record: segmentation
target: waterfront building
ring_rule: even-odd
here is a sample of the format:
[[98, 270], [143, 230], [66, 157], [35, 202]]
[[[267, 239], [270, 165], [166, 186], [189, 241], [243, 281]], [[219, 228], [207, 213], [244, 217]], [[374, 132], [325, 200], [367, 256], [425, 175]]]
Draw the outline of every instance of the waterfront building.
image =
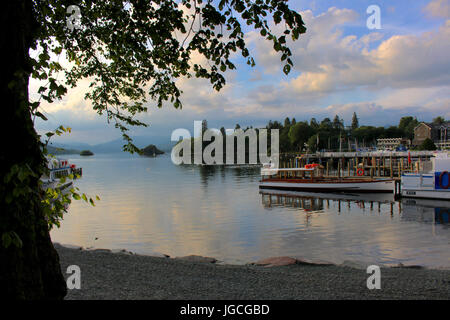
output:
[[450, 121], [447, 121], [441, 124], [431, 123], [427, 123], [423, 122], [414, 128], [414, 134], [413, 145], [418, 146], [422, 144], [424, 140], [428, 138], [432, 140], [438, 149], [450, 149]]

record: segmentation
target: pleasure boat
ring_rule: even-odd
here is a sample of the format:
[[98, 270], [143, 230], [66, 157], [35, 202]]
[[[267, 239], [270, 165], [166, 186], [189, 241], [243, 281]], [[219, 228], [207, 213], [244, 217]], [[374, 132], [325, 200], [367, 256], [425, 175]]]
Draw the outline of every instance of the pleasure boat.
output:
[[428, 162], [422, 163], [421, 167], [413, 173], [404, 173], [401, 177], [401, 193], [402, 197], [417, 198], [424, 198], [446, 200], [450, 200], [450, 177], [449, 173], [450, 169], [450, 158], [447, 153], [438, 153]]
[[65, 159], [61, 159], [47, 156], [47, 160], [48, 174], [44, 174], [41, 178], [43, 191], [50, 188], [55, 189], [60, 189], [63, 193], [72, 188], [73, 184], [73, 180], [77, 178], [82, 176], [82, 168], [77, 168], [75, 164], [71, 164]]
[[259, 185], [260, 189], [273, 189], [295, 191], [330, 192], [352, 192], [359, 193], [363, 192], [382, 193], [394, 193], [394, 179], [388, 178], [374, 178], [361, 176], [347, 177], [324, 176], [323, 166], [316, 164], [311, 164], [301, 168], [277, 168], [272, 164], [262, 166], [261, 173], [262, 178]]

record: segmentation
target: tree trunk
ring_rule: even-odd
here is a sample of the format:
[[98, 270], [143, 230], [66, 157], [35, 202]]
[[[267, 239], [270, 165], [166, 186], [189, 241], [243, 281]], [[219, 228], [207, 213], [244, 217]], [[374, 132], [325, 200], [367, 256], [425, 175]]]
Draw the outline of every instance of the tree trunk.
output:
[[[1, 107], [3, 119], [2, 134], [3, 150], [0, 156], [0, 265], [0, 299], [61, 299], [65, 296], [67, 289], [60, 267], [58, 255], [52, 244], [46, 220], [40, 205], [40, 196], [38, 190], [38, 181], [45, 163], [34, 127], [28, 102], [28, 82], [31, 69], [29, 61], [29, 49], [32, 43], [36, 25], [34, 21], [31, 0], [14, 0], [3, 3], [1, 13], [0, 44], [3, 54], [1, 61]], [[5, 178], [15, 165], [24, 168], [28, 165], [37, 175], [22, 182], [17, 177], [6, 183]], [[13, 231], [21, 238], [22, 246], [11, 244], [6, 248], [2, 240], [5, 234]], [[21, 195], [12, 193], [15, 188], [24, 190], [27, 186], [31, 191]], [[8, 203], [7, 198], [12, 196], [13, 200]]]

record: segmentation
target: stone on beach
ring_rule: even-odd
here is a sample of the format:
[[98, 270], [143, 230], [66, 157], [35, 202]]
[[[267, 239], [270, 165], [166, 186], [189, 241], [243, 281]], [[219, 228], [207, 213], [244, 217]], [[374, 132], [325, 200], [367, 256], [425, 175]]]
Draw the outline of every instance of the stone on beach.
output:
[[332, 263], [327, 261], [317, 260], [313, 260], [302, 258], [295, 258], [286, 256], [283, 256], [279, 257], [272, 257], [257, 261], [257, 262], [253, 263], [254, 265], [261, 266], [270, 267], [281, 266], [285, 266], [297, 264], [301, 265], [322, 266], [329, 266], [334, 264]]
[[282, 266], [292, 265], [297, 263], [297, 259], [285, 256], [281, 257], [271, 257], [266, 259], [260, 260], [255, 263], [255, 265], [263, 266], [267, 267]]
[[129, 251], [125, 249], [112, 249], [111, 251], [112, 253], [130, 255], [137, 255], [154, 257], [167, 258], [171, 257], [169, 255], [157, 252], [147, 252], [143, 253], [139, 252], [135, 252]]
[[112, 251], [110, 249], [100, 248], [88, 248], [84, 250], [86, 251], [101, 252], [108, 252], [108, 253]]
[[54, 243], [54, 245], [58, 245], [66, 248], [79, 250], [83, 250], [83, 247], [81, 246], [69, 244], [64, 244]]
[[305, 265], [320, 266], [327, 266], [334, 265], [334, 263], [328, 261], [320, 260], [314, 260], [302, 258], [297, 258], [296, 261], [297, 264]]
[[401, 268], [418, 269], [422, 269], [425, 267], [418, 265], [404, 265], [403, 263], [399, 263], [395, 265], [389, 265], [389, 267], [396, 268]]
[[135, 254], [154, 257], [166, 258], [170, 258], [170, 256], [166, 254], [158, 252], [152, 252], [143, 254], [137, 253], [135, 253]]
[[116, 254], [120, 254], [133, 255], [133, 252], [131, 252], [125, 249], [112, 249], [111, 252]]
[[212, 257], [206, 257], [195, 255], [188, 255], [190, 256], [177, 257], [174, 259], [183, 260], [184, 260], [192, 262], [210, 263], [214, 263], [218, 260]]

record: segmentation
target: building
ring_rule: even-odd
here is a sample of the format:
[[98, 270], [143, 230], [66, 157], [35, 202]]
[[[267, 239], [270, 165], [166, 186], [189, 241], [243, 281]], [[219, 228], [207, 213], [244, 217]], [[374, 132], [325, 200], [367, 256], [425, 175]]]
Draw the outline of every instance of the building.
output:
[[424, 140], [428, 138], [432, 140], [435, 144], [438, 149], [445, 149], [450, 148], [450, 120], [441, 124], [429, 123], [422, 122], [414, 128], [414, 134], [413, 145], [418, 146], [422, 144]]
[[402, 138], [383, 138], [381, 139], [377, 139], [377, 149], [380, 150], [394, 150], [401, 145], [406, 146], [410, 146], [412, 142], [408, 139]]

